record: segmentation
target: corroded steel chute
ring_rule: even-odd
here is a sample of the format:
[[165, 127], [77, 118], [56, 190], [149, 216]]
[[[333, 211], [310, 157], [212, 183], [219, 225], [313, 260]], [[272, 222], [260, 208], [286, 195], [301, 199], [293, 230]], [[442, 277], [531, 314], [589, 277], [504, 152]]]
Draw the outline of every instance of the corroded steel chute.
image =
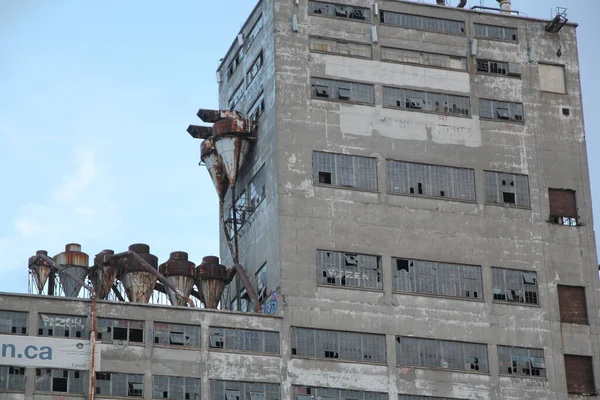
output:
[[201, 159], [207, 168], [217, 192], [220, 201], [223, 201], [228, 187], [228, 181], [222, 160], [217, 151], [213, 139], [209, 137], [204, 140], [201, 145]]
[[55, 263], [63, 267], [65, 269], [58, 272], [59, 277], [66, 297], [77, 297], [82, 287], [82, 282], [84, 282], [89, 272], [89, 258], [88, 254], [81, 252], [81, 245], [72, 243], [65, 246], [65, 252], [60, 253], [53, 258]]
[[[191, 293], [196, 280], [195, 263], [188, 261], [188, 255], [186, 252], [178, 251], [176, 252], [172, 252], [168, 261], [160, 265], [159, 272], [163, 274], [167, 280], [180, 289], [188, 298]], [[182, 306], [186, 306], [187, 302], [186, 299], [180, 296], [173, 290], [166, 285], [165, 289], [172, 305]]]
[[52, 266], [42, 262], [34, 262], [37, 260], [37, 256], [42, 255], [47, 256], [47, 251], [43, 250], [38, 250], [35, 255], [29, 259], [29, 268], [39, 294], [42, 294], [47, 281], [51, 273], [54, 273]]
[[[146, 267], [141, 264], [136, 258], [126, 256], [118, 259], [117, 268], [119, 279], [125, 289], [128, 298], [130, 302], [141, 303], [148, 303], [154, 289], [157, 279], [155, 274], [148, 271]], [[145, 244], [134, 244], [129, 246], [129, 250], [137, 254], [155, 269], [158, 267], [158, 258], [154, 255], [150, 254], [150, 247]]]
[[232, 281], [236, 271], [232, 269], [228, 270], [225, 266], [219, 264], [219, 258], [214, 256], [205, 256], [200, 264], [196, 269], [197, 282], [201, 299], [206, 308], [215, 309], [217, 308], [225, 286]]
[[108, 263], [110, 256], [114, 255], [114, 250], [104, 250], [94, 257], [94, 265], [91, 267], [89, 277], [96, 291], [97, 297], [100, 299], [107, 299], [117, 275], [117, 269]]

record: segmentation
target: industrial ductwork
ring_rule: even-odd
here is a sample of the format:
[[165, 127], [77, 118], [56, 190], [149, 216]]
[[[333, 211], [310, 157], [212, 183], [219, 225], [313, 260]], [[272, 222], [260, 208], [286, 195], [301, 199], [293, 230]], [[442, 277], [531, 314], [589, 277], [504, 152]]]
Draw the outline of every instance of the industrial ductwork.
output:
[[510, 13], [511, 9], [511, 1], [509, 0], [497, 0], [501, 9], [506, 13]]

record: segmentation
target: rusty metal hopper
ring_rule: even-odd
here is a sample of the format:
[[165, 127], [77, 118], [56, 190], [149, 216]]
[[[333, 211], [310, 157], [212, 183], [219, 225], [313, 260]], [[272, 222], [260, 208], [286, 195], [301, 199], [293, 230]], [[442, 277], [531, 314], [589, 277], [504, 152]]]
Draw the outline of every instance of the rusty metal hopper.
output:
[[[168, 261], [160, 265], [159, 270], [166, 278], [169, 281], [181, 290], [188, 298], [196, 281], [195, 266], [193, 262], [188, 261], [188, 255], [186, 252], [178, 251], [176, 252], [172, 252]], [[185, 298], [178, 296], [175, 291], [166, 286], [165, 289], [172, 305], [181, 306], [186, 306], [187, 302]]]
[[215, 309], [217, 308], [224, 289], [227, 284], [230, 283], [235, 273], [234, 270], [229, 270], [224, 266], [219, 264], [219, 258], [214, 256], [206, 256], [203, 259], [201, 264], [196, 268], [197, 283], [202, 301], [206, 308]]
[[94, 264], [91, 268], [89, 277], [95, 289], [97, 297], [100, 299], [107, 299], [112, 286], [113, 285], [117, 275], [117, 269], [108, 263], [110, 256], [114, 255], [114, 250], [104, 250], [94, 257]]
[[217, 151], [212, 138], [206, 138], [201, 145], [201, 159], [207, 168], [217, 192], [220, 200], [223, 201], [225, 195], [228, 187], [228, 181], [223, 162]]
[[[51, 266], [41, 262], [33, 263], [36, 257], [34, 256], [29, 259], [29, 268], [32, 275], [35, 283], [38, 290], [38, 294], [42, 294], [47, 281], [51, 273], [53, 273]], [[47, 251], [43, 250], [38, 250], [35, 255], [43, 255], [47, 256]]]
[[[223, 120], [216, 123], [214, 127], [214, 142], [218, 153], [221, 158], [231, 186], [236, 183], [239, 170], [243, 163], [250, 148], [250, 142], [251, 134], [245, 130], [248, 128], [243, 124], [244, 120]], [[242, 123], [242, 127], [237, 125]]]
[[[81, 245], [73, 243], [65, 245], [65, 251], [53, 257], [56, 264], [62, 266], [67, 272], [84, 282], [89, 272], [89, 256], [85, 253], [81, 252]], [[78, 297], [82, 284], [65, 273], [60, 270], [58, 273], [63, 290], [66, 297]]]
[[[117, 263], [117, 271], [119, 278], [125, 289], [128, 298], [130, 302], [139, 303], [148, 303], [154, 289], [157, 279], [156, 275], [147, 270], [139, 261], [132, 257], [124, 257]], [[128, 250], [135, 252], [153, 267], [157, 269], [158, 263], [158, 258], [150, 253], [150, 247], [145, 244], [132, 244]]]

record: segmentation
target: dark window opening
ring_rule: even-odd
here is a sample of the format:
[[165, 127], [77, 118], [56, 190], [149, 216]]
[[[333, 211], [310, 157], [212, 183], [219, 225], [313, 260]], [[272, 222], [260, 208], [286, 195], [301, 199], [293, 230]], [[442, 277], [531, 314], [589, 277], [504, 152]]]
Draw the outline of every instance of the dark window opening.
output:
[[503, 202], [506, 203], [511, 204], [515, 204], [516, 202], [515, 193], [503, 192]]
[[327, 172], [319, 172], [319, 183], [327, 184], [331, 184], [331, 173]]
[[562, 112], [564, 116], [569, 116], [570, 114], [570, 109], [566, 108], [564, 108], [563, 107]]
[[68, 390], [68, 379], [66, 378], [53, 378], [52, 389], [53, 392], [67, 392]]
[[122, 340], [126, 341], [127, 339], [127, 328], [125, 328], [115, 327], [113, 331], [113, 339], [116, 340]]
[[129, 336], [129, 341], [132, 342], [142, 343], [143, 341], [143, 330], [141, 329], [130, 329]]

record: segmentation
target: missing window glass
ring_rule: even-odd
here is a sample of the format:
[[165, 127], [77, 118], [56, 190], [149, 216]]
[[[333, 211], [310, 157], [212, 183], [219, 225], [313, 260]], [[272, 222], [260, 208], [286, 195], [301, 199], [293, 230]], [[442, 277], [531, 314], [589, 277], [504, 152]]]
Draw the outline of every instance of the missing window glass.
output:
[[331, 173], [329, 172], [319, 172], [319, 183], [327, 184], [331, 184]]
[[515, 204], [516, 202], [515, 193], [503, 192], [503, 202], [506, 203], [511, 204]]

